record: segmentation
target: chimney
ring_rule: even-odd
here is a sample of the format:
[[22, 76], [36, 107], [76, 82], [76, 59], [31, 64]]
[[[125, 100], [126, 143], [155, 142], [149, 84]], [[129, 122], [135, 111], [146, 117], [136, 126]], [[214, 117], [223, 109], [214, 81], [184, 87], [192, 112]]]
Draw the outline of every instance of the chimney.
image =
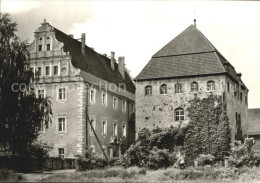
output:
[[241, 73], [237, 73], [237, 75], [239, 79], [240, 81], [241, 79], [242, 74]]
[[72, 34], [68, 35], [72, 38], [74, 38], [74, 35]]
[[85, 55], [85, 33], [82, 33], [81, 40], [81, 52], [84, 57]]
[[111, 64], [110, 62], [112, 70], [115, 70], [115, 53], [113, 52], [111, 52]]
[[125, 57], [121, 56], [123, 57], [118, 57], [118, 68], [119, 72], [125, 80]]

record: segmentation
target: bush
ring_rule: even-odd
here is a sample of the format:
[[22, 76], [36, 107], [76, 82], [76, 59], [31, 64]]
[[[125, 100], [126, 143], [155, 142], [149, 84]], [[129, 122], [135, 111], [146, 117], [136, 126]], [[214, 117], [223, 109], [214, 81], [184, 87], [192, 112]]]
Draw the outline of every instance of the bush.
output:
[[214, 163], [215, 157], [209, 154], [205, 155], [206, 154], [201, 154], [197, 159], [198, 163], [202, 166], [209, 165], [213, 165]]
[[78, 156], [78, 158], [76, 160], [76, 170], [79, 171], [84, 171], [94, 169], [103, 169], [108, 166], [106, 159], [94, 153], [92, 149], [86, 149], [84, 156]]
[[23, 177], [22, 176], [17, 174], [12, 170], [4, 169], [0, 169], [0, 182], [8, 182], [6, 181], [11, 182], [13, 182], [22, 181]]
[[159, 150], [161, 149], [154, 148], [151, 152], [150, 150], [149, 160], [147, 164], [147, 167], [150, 169], [156, 170], [161, 168], [165, 168], [169, 167], [170, 161], [169, 155], [169, 151], [168, 151], [164, 149], [165, 150]]
[[231, 166], [239, 168], [239, 167], [246, 166], [250, 167], [255, 166], [259, 166], [260, 162], [260, 158], [259, 156], [255, 154], [254, 149], [253, 151], [254, 139], [252, 138], [246, 138], [243, 144], [241, 141], [235, 141], [235, 142], [231, 144], [231, 152], [229, 157], [228, 158], [229, 161]]

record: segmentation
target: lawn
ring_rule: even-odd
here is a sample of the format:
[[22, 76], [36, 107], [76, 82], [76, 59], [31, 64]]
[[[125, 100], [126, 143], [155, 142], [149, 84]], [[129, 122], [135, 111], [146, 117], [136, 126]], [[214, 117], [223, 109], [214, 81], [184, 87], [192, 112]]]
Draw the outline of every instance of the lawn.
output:
[[165, 170], [147, 171], [143, 168], [133, 167], [125, 169], [120, 167], [115, 167], [102, 170], [93, 170], [82, 172], [68, 173], [52, 175], [42, 180], [42, 181], [47, 182], [163, 182], [188, 183], [193, 183], [212, 182], [216, 183], [229, 182], [247, 183], [260, 181], [260, 168], [255, 167], [251, 168], [232, 169], [228, 169], [221, 167], [201, 167], [196, 169], [191, 167], [183, 170], [173, 168], [169, 168]]

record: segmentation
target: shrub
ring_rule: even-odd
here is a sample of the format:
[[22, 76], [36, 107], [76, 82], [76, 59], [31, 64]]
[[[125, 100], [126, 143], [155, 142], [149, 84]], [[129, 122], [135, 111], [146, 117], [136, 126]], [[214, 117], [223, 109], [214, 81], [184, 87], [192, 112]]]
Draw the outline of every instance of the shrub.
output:
[[156, 170], [160, 168], [167, 168], [169, 166], [170, 162], [169, 155], [169, 151], [165, 150], [166, 149], [162, 150], [158, 149], [159, 148], [155, 148], [151, 151], [150, 152], [149, 159], [147, 165], [148, 168], [151, 169]]
[[84, 156], [78, 156], [78, 158], [76, 160], [76, 170], [79, 171], [84, 171], [94, 169], [102, 169], [106, 167], [108, 165], [106, 159], [94, 153], [92, 149], [87, 149], [84, 154]]
[[255, 154], [254, 149], [253, 151], [254, 139], [252, 138], [246, 138], [243, 144], [241, 141], [235, 141], [235, 142], [231, 144], [231, 152], [229, 157], [228, 158], [229, 161], [231, 166], [236, 167], [241, 167], [245, 165], [246, 166], [250, 167], [255, 166], [259, 166], [260, 162], [260, 158], [259, 156]]
[[22, 176], [17, 174], [12, 170], [4, 169], [0, 169], [0, 182], [8, 182], [6, 181], [10, 182], [14, 182], [21, 181], [23, 180], [23, 177]]
[[215, 157], [209, 154], [205, 155], [206, 154], [202, 154], [200, 155], [199, 155], [198, 159], [197, 157], [198, 163], [202, 166], [209, 165], [213, 165], [214, 163]]

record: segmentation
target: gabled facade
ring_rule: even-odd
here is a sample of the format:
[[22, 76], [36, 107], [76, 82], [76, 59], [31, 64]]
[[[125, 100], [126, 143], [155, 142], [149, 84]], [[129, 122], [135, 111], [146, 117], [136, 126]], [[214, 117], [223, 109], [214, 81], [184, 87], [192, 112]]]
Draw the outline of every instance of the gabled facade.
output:
[[185, 30], [155, 54], [135, 79], [136, 83], [136, 127], [137, 131], [145, 127], [149, 129], [160, 128], [164, 128], [172, 126], [185, 126], [189, 121], [187, 109], [189, 106], [189, 101], [195, 97], [204, 98], [212, 94], [223, 96], [224, 94], [227, 104], [227, 112], [232, 132], [233, 140], [238, 130], [243, 129], [243, 133], [247, 133], [247, 107], [248, 90], [241, 79], [241, 74], [236, 72], [234, 68], [193, 24]]
[[[125, 70], [124, 57], [119, 57], [117, 63], [113, 51], [110, 58], [97, 52], [85, 45], [85, 34], [82, 34], [81, 42], [71, 36], [64, 33], [44, 21], [35, 33], [33, 43], [28, 47], [30, 54], [30, 67], [35, 73], [37, 78], [35, 90], [37, 97], [49, 97], [52, 102], [53, 118], [47, 129], [41, 124], [40, 131], [39, 141], [46, 142], [54, 147], [49, 155], [71, 158], [78, 154], [82, 154], [85, 148], [93, 148], [94, 151], [101, 154], [102, 151], [91, 127], [87, 120], [89, 118], [101, 144], [107, 155], [111, 157], [119, 155], [134, 139], [130, 132], [134, 130], [134, 121], [133, 119], [135, 106], [134, 97], [135, 87], [128, 72]], [[119, 139], [121, 145], [116, 147], [112, 145], [115, 139]]]

